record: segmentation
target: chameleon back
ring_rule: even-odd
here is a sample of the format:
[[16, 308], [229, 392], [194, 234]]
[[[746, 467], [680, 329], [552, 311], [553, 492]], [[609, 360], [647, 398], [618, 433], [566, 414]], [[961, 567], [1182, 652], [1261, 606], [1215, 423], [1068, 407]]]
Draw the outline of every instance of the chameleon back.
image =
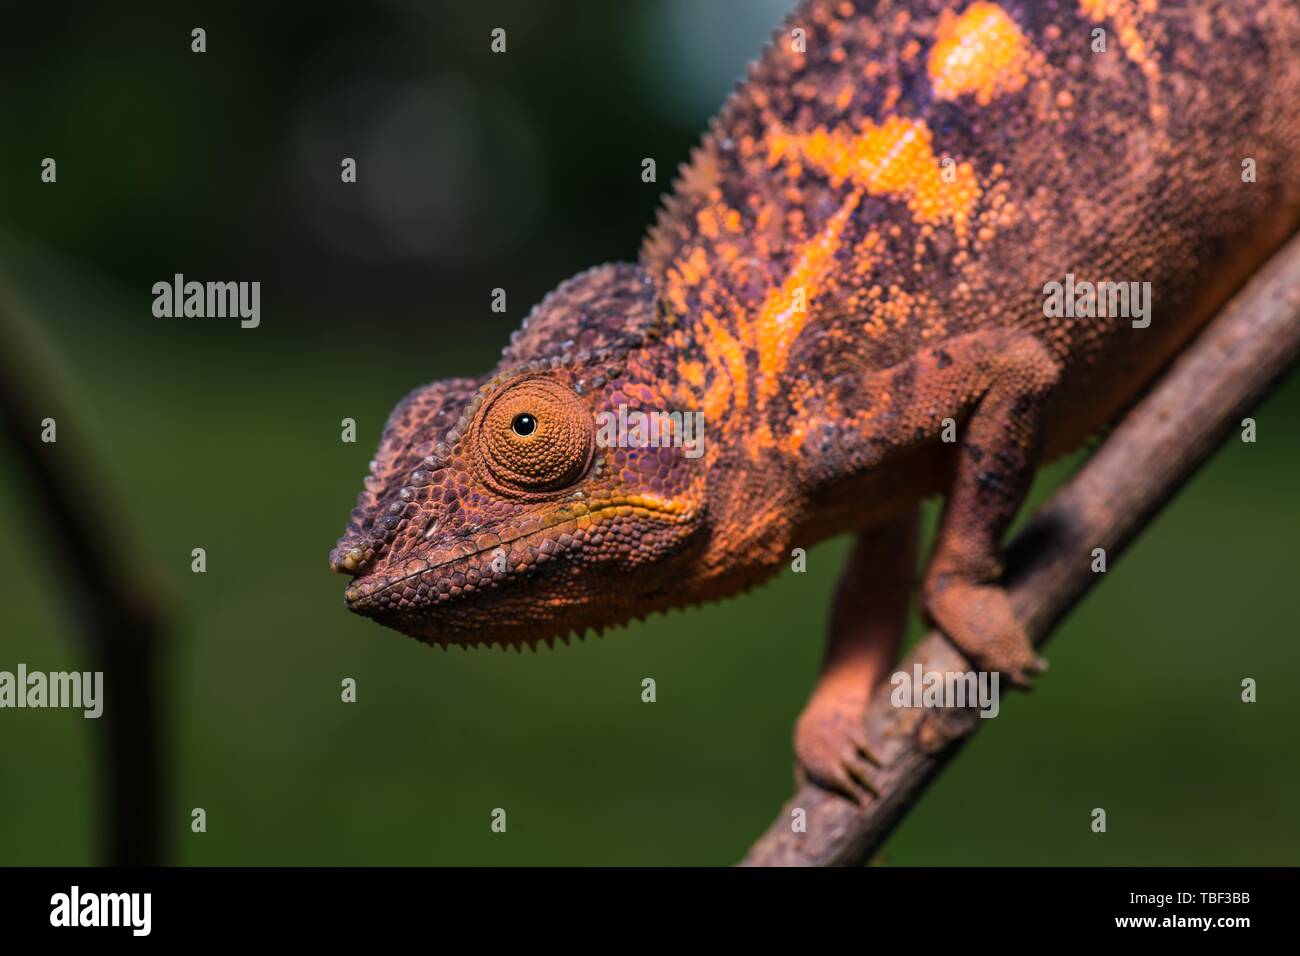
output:
[[[1292, 0], [1011, 0], [975, 3], [814, 0], [798, 8], [727, 105], [690, 161], [641, 256], [669, 312], [681, 323], [678, 373], [700, 381], [699, 396], [711, 420], [737, 418], [751, 450], [781, 446], [808, 418], [841, 416], [866, 373], [895, 366], [928, 345], [984, 328], [1019, 328], [1038, 335], [1064, 367], [1047, 451], [1066, 451], [1112, 417], [1257, 263], [1295, 227], [1300, 201], [1300, 6]], [[1150, 283], [1150, 327], [1133, 328], [1134, 315], [1045, 314], [1045, 286], [1073, 282]], [[743, 376], [735, 368], [737, 351], [747, 356]]]

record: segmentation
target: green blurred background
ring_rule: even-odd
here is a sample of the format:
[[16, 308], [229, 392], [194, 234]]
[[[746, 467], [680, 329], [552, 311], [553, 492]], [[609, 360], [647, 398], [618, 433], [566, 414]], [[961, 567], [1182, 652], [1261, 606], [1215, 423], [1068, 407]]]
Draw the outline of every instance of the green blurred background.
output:
[[[61, 447], [86, 449], [86, 497], [124, 518], [116, 551], [163, 595], [168, 611], [165, 694], [172, 860], [189, 864], [723, 864], [737, 860], [791, 792], [790, 732], [817, 670], [843, 539], [813, 550], [807, 568], [751, 595], [541, 653], [434, 651], [343, 611], [343, 581], [325, 568], [391, 404], [418, 382], [487, 370], [527, 308], [562, 278], [600, 261], [633, 259], [661, 190], [787, 4], [773, 0], [428, 4], [395, 1], [368, 8], [158, 5], [148, 16], [115, 6], [76, 19], [11, 4], [0, 40], [0, 287], [32, 326], [51, 382], [77, 410], [59, 423]], [[1300, 847], [1296, 622], [1300, 379], [1258, 409], [1259, 443], [1229, 443], [1057, 633], [1039, 690], [1005, 700], [1001, 716], [958, 757], [882, 852], [888, 864], [1296, 864]], [[71, 711], [0, 711], [0, 864], [77, 864], [97, 861], [95, 725]], [[83, 663], [52, 555], [6, 448], [0, 454], [0, 668], [72, 669]], [[177, 272], [193, 278], [262, 281], [262, 328], [243, 332], [234, 320], [154, 319], [151, 286]], [[1078, 461], [1050, 468], [1035, 491], [1038, 500]], [[360, 182], [339, 183], [341, 157], [357, 158]], [[509, 314], [489, 311], [490, 289], [507, 288]], [[492, 56], [488, 33], [506, 27], [509, 52]], [[1259, 703], [1240, 703], [1240, 680], [1258, 679]], [[641, 183], [640, 160], [656, 157], [660, 183]], [[58, 184], [38, 181], [43, 157], [58, 160]], [[189, 53], [192, 27], [207, 29], [208, 53]], [[207, 548], [208, 573], [190, 573], [191, 548]], [[358, 443], [340, 442], [341, 418], [357, 419]], [[492, 808], [508, 810], [508, 833], [489, 831]], [[1092, 834], [1089, 812], [1107, 809], [1109, 832]], [[340, 702], [342, 678], [357, 679], [358, 703]], [[192, 807], [207, 810], [207, 833], [190, 832]], [[640, 681], [657, 680], [658, 703], [641, 703]]]

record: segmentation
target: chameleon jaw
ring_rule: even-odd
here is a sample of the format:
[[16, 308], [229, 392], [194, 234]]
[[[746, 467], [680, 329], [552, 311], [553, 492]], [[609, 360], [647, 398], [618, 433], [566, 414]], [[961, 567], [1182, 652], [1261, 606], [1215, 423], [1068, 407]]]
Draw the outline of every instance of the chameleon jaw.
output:
[[[533, 577], [587, 547], [600, 545], [588, 535], [597, 526], [622, 518], [690, 528], [696, 513], [681, 502], [632, 494], [599, 502], [565, 503], [540, 527], [477, 547], [460, 544], [439, 561], [416, 557], [356, 577], [345, 592], [345, 605], [349, 610], [427, 642], [467, 644], [486, 643], [534, 643], [546, 628], [541, 618], [569, 608], [579, 609], [587, 603], [578, 593], [547, 598], [529, 597], [519, 616], [535, 619], [526, 631], [507, 640], [493, 639], [502, 618], [501, 607], [517, 589], [501, 587]], [[471, 594], [494, 595], [470, 602]]]

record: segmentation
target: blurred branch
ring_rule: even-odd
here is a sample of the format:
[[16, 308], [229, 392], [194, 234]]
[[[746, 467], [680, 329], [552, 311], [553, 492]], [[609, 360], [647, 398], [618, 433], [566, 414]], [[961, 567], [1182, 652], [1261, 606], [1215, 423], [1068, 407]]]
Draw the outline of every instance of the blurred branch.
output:
[[[1109, 565], [1238, 426], [1243, 416], [1283, 379], [1300, 354], [1300, 239], [1298, 235], [1270, 260], [1185, 350], [1149, 393], [1124, 419], [1083, 469], [1036, 513], [1008, 551], [1006, 583], [1016, 612], [1036, 644], [1044, 643], [1054, 628], [1101, 576], [1090, 571], [1093, 548], [1104, 547]], [[867, 861], [982, 722], [973, 710], [942, 711], [942, 733], [917, 710], [891, 707], [888, 682], [875, 689], [868, 713], [868, 731], [884, 760], [878, 775], [880, 794], [862, 807], [814, 786], [803, 786], [746, 856], [743, 865], [855, 865]], [[937, 632], [931, 631], [897, 668], [911, 673], [917, 663], [926, 672], [968, 671], [971, 665]], [[792, 832], [792, 810], [806, 811], [806, 832]]]
[[[102, 486], [82, 449], [67, 440], [71, 418], [58, 395], [50, 394], [50, 376], [44, 375], [27, 344], [25, 331], [7, 303], [0, 303], [0, 436], [10, 444], [26, 481], [25, 511], [33, 517], [33, 539], [55, 551], [63, 568], [54, 585], [86, 636], [93, 669], [103, 673], [104, 714], [94, 722], [103, 742], [101, 776], [107, 783], [106, 791], [89, 795], [104, 819], [107, 863], [145, 865], [162, 863], [163, 782], [161, 765], [157, 647], [160, 630], [157, 611], [137, 580], [127, 575], [136, 567], [108, 526], [99, 490]], [[42, 419], [56, 419], [58, 442], [41, 441]]]

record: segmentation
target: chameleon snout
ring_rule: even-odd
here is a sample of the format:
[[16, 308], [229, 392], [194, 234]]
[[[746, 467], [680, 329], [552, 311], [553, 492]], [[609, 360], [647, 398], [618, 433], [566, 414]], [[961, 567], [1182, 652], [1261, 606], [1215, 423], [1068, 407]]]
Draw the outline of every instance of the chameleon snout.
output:
[[353, 548], [341, 554], [331, 555], [330, 567], [333, 572], [348, 575], [355, 575], [361, 572], [364, 561], [364, 555], [360, 548]]

